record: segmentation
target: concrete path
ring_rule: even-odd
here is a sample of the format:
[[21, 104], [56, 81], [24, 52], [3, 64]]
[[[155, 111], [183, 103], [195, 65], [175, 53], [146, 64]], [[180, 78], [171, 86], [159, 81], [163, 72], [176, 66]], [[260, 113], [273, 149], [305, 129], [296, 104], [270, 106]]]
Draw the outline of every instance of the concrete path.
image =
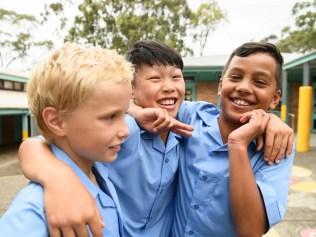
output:
[[[311, 151], [306, 153], [297, 153], [294, 163], [288, 203], [288, 210], [284, 220], [269, 231], [264, 237], [316, 237], [316, 135], [313, 135], [311, 141]], [[5, 150], [0, 150], [0, 215], [2, 215], [17, 192], [28, 182], [21, 174], [17, 159], [17, 150], [15, 146], [13, 148]]]

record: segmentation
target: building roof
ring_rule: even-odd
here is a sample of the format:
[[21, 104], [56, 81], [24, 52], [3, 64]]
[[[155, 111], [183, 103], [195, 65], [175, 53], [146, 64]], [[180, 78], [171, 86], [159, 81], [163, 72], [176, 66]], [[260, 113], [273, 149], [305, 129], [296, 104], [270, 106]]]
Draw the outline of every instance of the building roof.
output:
[[0, 110], [3, 109], [26, 109], [28, 108], [28, 104], [27, 99], [26, 92], [14, 91], [4, 90], [0, 90]]
[[[191, 57], [187, 57], [183, 58], [184, 63], [184, 67], [224, 67], [224, 66], [230, 55], [228, 54], [220, 54], [218, 55], [207, 56]], [[281, 53], [284, 58], [284, 60], [285, 64], [301, 56], [301, 54], [291, 53]]]
[[314, 51], [309, 53], [308, 53], [304, 55], [300, 55], [299, 57], [294, 58], [291, 60], [285, 63], [284, 68], [284, 69], [288, 69], [296, 67], [301, 67], [304, 63], [308, 62], [313, 66], [315, 67], [316, 65], [316, 51]]
[[0, 68], [0, 80], [7, 80], [21, 82], [25, 82], [25, 83], [29, 80], [30, 76], [30, 73], [28, 72], [24, 72], [10, 69], [4, 68]]

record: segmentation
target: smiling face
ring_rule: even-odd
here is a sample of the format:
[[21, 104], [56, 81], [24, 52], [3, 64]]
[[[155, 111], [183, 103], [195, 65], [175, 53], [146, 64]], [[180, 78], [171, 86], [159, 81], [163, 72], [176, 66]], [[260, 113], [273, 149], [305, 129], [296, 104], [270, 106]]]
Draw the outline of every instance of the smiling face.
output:
[[239, 119], [241, 114], [256, 109], [261, 109], [266, 110], [271, 109], [275, 109], [279, 101], [281, 92], [277, 89], [276, 72], [277, 68], [276, 61], [269, 54], [263, 53], [257, 53], [244, 57], [234, 56], [221, 80], [219, 87], [219, 94], [221, 98], [221, 104], [222, 108], [221, 112], [220, 121], [224, 122], [227, 124], [240, 124]]
[[120, 82], [99, 82], [91, 96], [78, 107], [71, 111], [66, 113], [63, 117], [64, 136], [63, 139], [64, 140], [62, 149], [78, 164], [86, 162], [96, 161], [109, 162], [113, 161], [116, 157], [120, 149], [120, 146], [125, 138], [128, 136], [128, 129], [124, 119], [125, 117], [125, 113], [128, 109], [131, 92], [131, 86], [129, 81], [122, 81]]
[[152, 108], [159, 108], [166, 109], [171, 116], [175, 117], [184, 98], [185, 90], [185, 85], [182, 72], [180, 69], [174, 66], [166, 65], [154, 65], [152, 66], [143, 64], [138, 68], [136, 72], [135, 79], [133, 87], [133, 95], [135, 104], [145, 108], [151, 107]]

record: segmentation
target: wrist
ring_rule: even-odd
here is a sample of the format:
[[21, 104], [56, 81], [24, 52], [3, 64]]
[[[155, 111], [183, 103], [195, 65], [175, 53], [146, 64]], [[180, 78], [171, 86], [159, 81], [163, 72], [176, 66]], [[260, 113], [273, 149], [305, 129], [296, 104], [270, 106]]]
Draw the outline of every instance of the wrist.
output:
[[243, 143], [242, 139], [236, 139], [228, 137], [227, 146], [228, 146], [228, 150], [232, 150], [241, 151], [241, 152], [243, 151], [247, 151], [247, 149], [248, 145], [244, 142]]

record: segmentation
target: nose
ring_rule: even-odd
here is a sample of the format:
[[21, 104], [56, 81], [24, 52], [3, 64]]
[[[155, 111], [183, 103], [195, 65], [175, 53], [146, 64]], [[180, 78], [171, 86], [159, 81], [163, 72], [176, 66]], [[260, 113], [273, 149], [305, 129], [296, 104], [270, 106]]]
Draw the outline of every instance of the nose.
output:
[[119, 124], [119, 129], [118, 134], [117, 134], [119, 138], [123, 140], [128, 137], [129, 133], [129, 129], [126, 122], [124, 118], [121, 121], [120, 126]]
[[169, 93], [175, 91], [175, 90], [172, 80], [169, 78], [165, 78], [167, 79], [164, 79], [162, 86], [162, 91], [166, 93]]
[[236, 90], [240, 93], [248, 94], [251, 93], [251, 82], [248, 80], [244, 80], [246, 79], [242, 80], [241, 80], [236, 87]]

